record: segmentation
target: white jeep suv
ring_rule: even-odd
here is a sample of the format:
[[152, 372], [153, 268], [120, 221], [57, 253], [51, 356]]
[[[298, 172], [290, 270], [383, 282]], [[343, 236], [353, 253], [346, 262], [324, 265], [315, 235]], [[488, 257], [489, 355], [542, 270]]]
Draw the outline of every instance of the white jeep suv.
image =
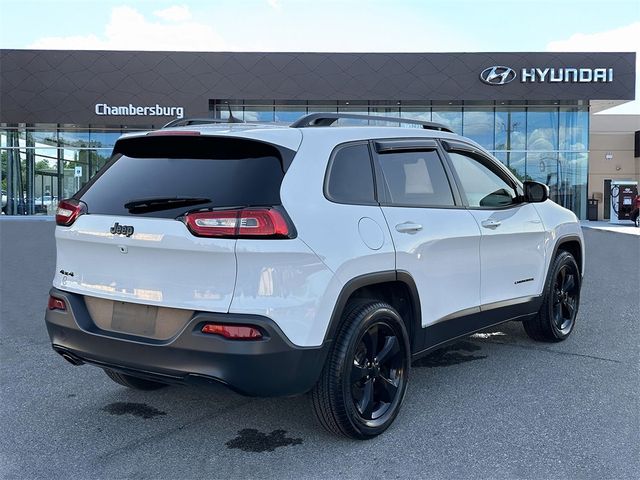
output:
[[[336, 126], [336, 121], [389, 122], [388, 118], [323, 113], [305, 116], [290, 126], [190, 122], [150, 132], [125, 135], [117, 141], [110, 162], [72, 198], [61, 202], [56, 214], [57, 267], [45, 319], [54, 350], [75, 365], [86, 363], [102, 367], [111, 379], [128, 387], [151, 390], [170, 383], [219, 382], [245, 395], [272, 396], [309, 393], [320, 424], [333, 433], [364, 439], [382, 433], [396, 418], [405, 393], [411, 362], [447, 342], [508, 320], [521, 320], [532, 339], [551, 342], [565, 340], [575, 326], [584, 262], [583, 239], [576, 215], [549, 200], [546, 185], [521, 181], [478, 145], [436, 124], [392, 118], [396, 126]], [[419, 128], [400, 128], [402, 122]]]

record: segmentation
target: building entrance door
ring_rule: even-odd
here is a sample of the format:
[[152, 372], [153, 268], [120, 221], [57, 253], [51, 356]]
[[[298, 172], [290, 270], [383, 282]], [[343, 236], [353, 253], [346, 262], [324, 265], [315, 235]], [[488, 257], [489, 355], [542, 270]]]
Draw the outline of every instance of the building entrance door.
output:
[[610, 220], [610, 214], [611, 192], [611, 179], [604, 179], [603, 196], [603, 220]]

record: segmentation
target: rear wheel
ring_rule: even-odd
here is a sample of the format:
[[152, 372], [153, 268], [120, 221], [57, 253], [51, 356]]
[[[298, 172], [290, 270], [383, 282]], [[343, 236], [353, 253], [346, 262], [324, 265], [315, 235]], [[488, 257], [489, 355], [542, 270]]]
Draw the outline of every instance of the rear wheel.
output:
[[408, 337], [404, 323], [396, 310], [386, 303], [369, 301], [353, 303], [345, 310], [346, 314], [332, 350], [318, 382], [311, 393], [312, 403], [316, 416], [323, 427], [331, 433], [359, 439], [371, 438], [385, 431], [397, 416], [406, 391], [410, 354]]
[[110, 379], [119, 384], [126, 387], [138, 390], [145, 390], [147, 391], [160, 389], [166, 386], [165, 384], [144, 379], [125, 374], [119, 373], [109, 369], [104, 369], [105, 373]]
[[523, 323], [526, 333], [534, 340], [550, 342], [558, 342], [568, 338], [574, 327], [579, 305], [581, 282], [580, 273], [575, 259], [569, 252], [560, 251], [551, 265], [550, 274], [545, 289], [543, 304], [539, 313], [535, 318], [527, 319]]

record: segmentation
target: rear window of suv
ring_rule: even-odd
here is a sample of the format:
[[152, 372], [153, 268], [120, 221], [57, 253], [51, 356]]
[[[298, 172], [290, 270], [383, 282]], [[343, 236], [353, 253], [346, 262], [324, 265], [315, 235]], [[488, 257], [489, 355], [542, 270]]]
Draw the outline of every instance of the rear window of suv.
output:
[[173, 218], [189, 211], [205, 208], [244, 207], [253, 206], [272, 206], [281, 204], [279, 191], [284, 174], [283, 156], [292, 157], [294, 152], [269, 144], [252, 140], [223, 137], [175, 136], [139, 137], [119, 140], [116, 144], [112, 158], [97, 176], [74, 196], [87, 204], [88, 214], [128, 215]]

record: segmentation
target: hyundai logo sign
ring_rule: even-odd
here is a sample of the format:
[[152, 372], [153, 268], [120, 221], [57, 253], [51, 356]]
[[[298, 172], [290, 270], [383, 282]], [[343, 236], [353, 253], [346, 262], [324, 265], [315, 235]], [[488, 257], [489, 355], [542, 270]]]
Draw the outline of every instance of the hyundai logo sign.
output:
[[485, 83], [491, 85], [502, 85], [512, 82], [516, 77], [516, 72], [511, 68], [504, 66], [494, 66], [484, 69], [480, 74], [480, 79]]
[[[614, 81], [614, 69], [609, 67], [590, 68], [578, 67], [547, 67], [543, 68], [521, 68], [520, 83], [610, 83]], [[517, 75], [515, 70], [509, 67], [503, 66], [493, 66], [483, 70], [480, 74], [481, 81], [489, 85], [504, 85], [511, 82], [516, 79]]]

